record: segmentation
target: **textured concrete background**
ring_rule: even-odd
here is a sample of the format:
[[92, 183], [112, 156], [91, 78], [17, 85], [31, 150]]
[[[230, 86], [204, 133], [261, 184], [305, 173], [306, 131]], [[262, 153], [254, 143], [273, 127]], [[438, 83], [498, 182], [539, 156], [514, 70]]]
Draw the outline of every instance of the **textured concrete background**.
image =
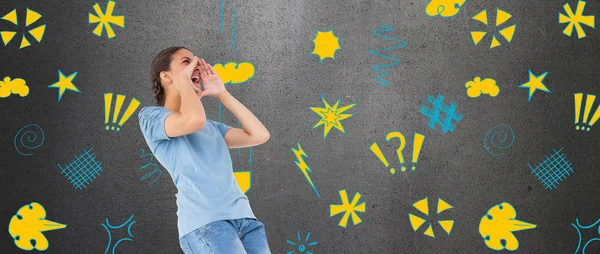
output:
[[[585, 225], [600, 218], [598, 179], [599, 126], [586, 133], [574, 130], [573, 93], [600, 94], [598, 64], [598, 31], [584, 26], [588, 37], [580, 40], [562, 34], [565, 25], [557, 23], [564, 1], [467, 1], [459, 13], [451, 18], [429, 17], [423, 12], [428, 1], [223, 1], [223, 33], [219, 31], [219, 1], [118, 1], [114, 13], [126, 16], [126, 29], [113, 26], [117, 36], [111, 40], [91, 34], [95, 26], [87, 23], [94, 1], [2, 1], [0, 16], [16, 8], [21, 19], [26, 6], [40, 13], [47, 28], [42, 42], [18, 51], [19, 34], [8, 46], [0, 48], [0, 77], [24, 78], [31, 91], [27, 97], [12, 96], [0, 99], [2, 156], [0, 169], [0, 253], [19, 253], [7, 230], [11, 216], [22, 206], [35, 200], [46, 208], [47, 218], [68, 225], [65, 229], [44, 233], [51, 243], [47, 253], [104, 253], [109, 238], [101, 224], [108, 218], [113, 225], [120, 224], [134, 214], [133, 242], [121, 242], [116, 253], [180, 253], [177, 236], [175, 186], [166, 171], [153, 185], [139, 179], [149, 171], [140, 168], [147, 160], [139, 158], [142, 150], [149, 151], [138, 126], [137, 112], [118, 133], [104, 130], [104, 93], [118, 93], [141, 100], [142, 106], [155, 105], [148, 76], [152, 57], [165, 47], [183, 44], [210, 63], [247, 61], [255, 65], [256, 75], [244, 85], [228, 85], [228, 90], [262, 121], [272, 135], [268, 142], [253, 149], [249, 167], [250, 149], [231, 150], [235, 170], [253, 170], [253, 187], [247, 194], [255, 214], [264, 222], [272, 253], [286, 253], [295, 249], [286, 240], [296, 241], [297, 232], [319, 243], [309, 249], [314, 253], [490, 253], [478, 231], [479, 220], [491, 206], [505, 201], [515, 206], [519, 219], [539, 225], [536, 229], [517, 232], [521, 253], [574, 253], [579, 236], [571, 225], [577, 217]], [[497, 7], [514, 15], [509, 21], [518, 26], [512, 43], [488, 50], [490, 35], [475, 47], [468, 32], [483, 27], [470, 18], [485, 8], [493, 12]], [[414, 131], [426, 136], [416, 171], [392, 175], [368, 148], [376, 140], [392, 167], [398, 167], [395, 142], [386, 143], [385, 134], [396, 129], [406, 136], [405, 160], [409, 161]], [[412, 231], [407, 213], [418, 213], [411, 204], [427, 196], [431, 200], [444, 199], [456, 208], [428, 217], [428, 223], [443, 219], [456, 220], [450, 237], [435, 226], [436, 239]], [[556, 148], [563, 147], [576, 172], [553, 190], [545, 190], [526, 165], [539, 163]], [[428, 96], [440, 94], [453, 101], [464, 116], [454, 132], [444, 134], [427, 126], [428, 119], [418, 111]], [[77, 191], [61, 174], [57, 164], [65, 165], [89, 146], [101, 162], [104, 172], [83, 191]], [[371, 35], [383, 23], [396, 30], [383, 34], [406, 41], [407, 47], [387, 52], [402, 62], [388, 70], [389, 87], [378, 87], [375, 79], [379, 74], [370, 66], [390, 61], [368, 54], [369, 49], [394, 46], [393, 42]], [[320, 118], [307, 107], [323, 107], [321, 93], [329, 103], [358, 104], [347, 112], [355, 115], [343, 121], [346, 134], [334, 129], [323, 139], [323, 127], [311, 128]], [[329, 218], [329, 204], [340, 204], [340, 189], [346, 189], [351, 198], [358, 191], [367, 207], [360, 224], [338, 227], [341, 215]], [[509, 124], [515, 132], [515, 143], [500, 157], [491, 156], [482, 146], [486, 131], [498, 124]], [[45, 142], [28, 157], [15, 152], [14, 137], [20, 128], [33, 122], [44, 130]], [[316, 30], [327, 31], [333, 28], [341, 46], [334, 58], [319, 62], [318, 55], [311, 55]], [[501, 90], [497, 97], [468, 98], [464, 84], [476, 76], [496, 79]], [[318, 198], [293, 161], [295, 155], [289, 150], [299, 142], [310, 158], [304, 159], [313, 170], [311, 176], [322, 197]], [[544, 81], [552, 93], [536, 92], [529, 103], [526, 90], [517, 87], [528, 80], [528, 69], [537, 74], [550, 72]], [[58, 69], [67, 75], [78, 71], [74, 83], [82, 93], [66, 92], [58, 103], [56, 90], [47, 87], [57, 81]], [[203, 101], [209, 119], [218, 119], [218, 100], [210, 98]], [[584, 13], [598, 16], [600, 3], [589, 0]], [[237, 127], [235, 117], [224, 108], [222, 122]], [[233, 7], [237, 11], [235, 52], [232, 48]], [[16, 30], [13, 24], [0, 20], [0, 30]], [[587, 253], [600, 252], [597, 241], [588, 247]], [[126, 237], [126, 232], [117, 231], [113, 238]]]

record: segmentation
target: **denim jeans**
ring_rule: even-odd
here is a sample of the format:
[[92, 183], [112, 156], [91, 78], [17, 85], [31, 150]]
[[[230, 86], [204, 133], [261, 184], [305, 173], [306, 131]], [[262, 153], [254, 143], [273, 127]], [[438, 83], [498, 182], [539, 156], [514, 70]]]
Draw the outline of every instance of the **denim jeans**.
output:
[[263, 223], [255, 219], [249, 218], [241, 218], [243, 219], [225, 220], [212, 222], [193, 231], [180, 238], [180, 246], [185, 254], [219, 253], [232, 254], [244, 253], [255, 254], [270, 254], [270, 252]]

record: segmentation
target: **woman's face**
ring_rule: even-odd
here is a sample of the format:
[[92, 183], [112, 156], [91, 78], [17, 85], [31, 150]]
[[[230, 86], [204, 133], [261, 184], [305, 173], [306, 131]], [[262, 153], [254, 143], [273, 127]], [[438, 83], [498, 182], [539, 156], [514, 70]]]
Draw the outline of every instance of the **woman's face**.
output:
[[[192, 52], [186, 49], [180, 49], [172, 56], [172, 60], [170, 64], [170, 68], [171, 76], [172, 81], [176, 81], [183, 69], [185, 69], [192, 61], [194, 56]], [[194, 84], [200, 84], [200, 69], [197, 65], [191, 77]]]

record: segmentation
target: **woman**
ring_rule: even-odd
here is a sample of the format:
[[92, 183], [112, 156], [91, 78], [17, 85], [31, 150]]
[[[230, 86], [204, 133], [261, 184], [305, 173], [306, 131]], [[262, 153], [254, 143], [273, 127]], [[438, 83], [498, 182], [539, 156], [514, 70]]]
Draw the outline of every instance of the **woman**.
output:
[[[223, 83], [211, 65], [195, 56], [186, 47], [170, 47], [160, 52], [153, 60], [151, 74], [153, 94], [159, 106], [145, 107], [138, 112], [140, 127], [148, 145], [157, 159], [169, 172], [178, 190], [177, 199], [178, 230], [180, 239], [180, 246], [185, 253], [270, 253], [263, 224], [257, 220], [252, 211], [247, 197], [243, 194], [234, 178], [231, 159], [228, 148], [238, 148], [256, 146], [269, 140], [269, 132], [264, 126], [249, 110], [230, 94], [226, 90]], [[207, 119], [201, 100], [206, 96], [214, 96], [230, 111], [235, 115], [243, 128], [235, 128]], [[201, 82], [204, 88], [199, 87]]]

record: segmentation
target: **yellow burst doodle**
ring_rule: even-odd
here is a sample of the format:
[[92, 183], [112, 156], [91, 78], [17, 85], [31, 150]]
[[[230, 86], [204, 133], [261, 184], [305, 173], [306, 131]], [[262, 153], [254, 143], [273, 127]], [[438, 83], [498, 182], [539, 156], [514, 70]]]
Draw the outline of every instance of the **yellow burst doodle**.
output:
[[324, 32], [317, 30], [317, 34], [313, 41], [315, 45], [313, 52], [311, 54], [319, 55], [321, 63], [325, 58], [331, 58], [335, 60], [335, 52], [341, 48], [339, 44], [339, 38], [334, 35], [332, 30]]
[[[425, 198], [414, 203], [413, 205], [417, 210], [426, 215], [429, 216], [429, 208], [428, 197]], [[418, 216], [409, 213], [409, 219], [412, 227], [415, 232], [426, 222], [426, 220]], [[442, 220], [437, 222], [448, 235], [450, 234], [454, 224], [454, 220]], [[435, 213], [439, 214], [444, 211], [449, 209], [454, 208], [453, 206], [438, 197], [437, 212]], [[423, 234], [431, 237], [435, 239], [435, 235], [432, 228], [431, 222], [428, 227]]]
[[578, 1], [575, 14], [567, 2], [563, 7], [567, 15], [559, 13], [559, 24], [568, 23], [567, 27], [563, 31], [564, 34], [570, 37], [572, 34], [574, 27], [576, 31], [579, 39], [586, 37], [586, 34], [581, 25], [582, 24], [590, 27], [595, 28], [595, 15], [583, 15], [583, 13], [586, 3], [585, 1]]
[[252, 180], [251, 182], [252, 175], [252, 171], [235, 171], [233, 173], [237, 183], [241, 190], [244, 194], [252, 187]]
[[[10, 221], [8, 231], [13, 238], [16, 246], [23, 250], [29, 251], [35, 249], [39, 251], [43, 251], [47, 250], [49, 246], [49, 242], [42, 232], [66, 228], [67, 225], [48, 220], [46, 220], [46, 212], [44, 208], [40, 203], [33, 202], [20, 208]], [[35, 246], [31, 243], [35, 241]]]
[[[40, 43], [42, 39], [45, 32], [46, 24], [41, 25], [27, 31], [38, 43]], [[28, 8], [27, 7], [26, 12], [25, 27], [28, 27], [40, 19], [42, 15]], [[0, 31], [0, 36], [5, 46], [12, 40], [17, 33], [13, 31]], [[8, 21], [14, 24], [14, 25], [18, 25], [18, 19], [17, 13], [15, 8], [13, 10], [1, 18], [0, 19]], [[24, 32], [19, 49], [21, 49], [32, 45], [26, 37]]]
[[27, 96], [29, 93], [29, 88], [26, 84], [26, 81], [20, 78], [13, 79], [12, 81], [10, 77], [5, 77], [3, 81], [0, 81], [0, 98], [4, 98], [8, 97], [12, 94], [17, 94], [23, 97]]
[[119, 16], [114, 16], [113, 13], [115, 5], [115, 1], [108, 1], [106, 11], [107, 12], [103, 13], [98, 3], [93, 6], [94, 11], [96, 12], [97, 16], [89, 12], [89, 24], [95, 23], [99, 23], [92, 32], [96, 35], [101, 37], [103, 29], [105, 29], [109, 39], [113, 38], [116, 36], [110, 24], [114, 24], [122, 28], [125, 28], [125, 17], [121, 15]]
[[355, 103], [339, 108], [338, 107], [340, 100], [339, 98], [333, 106], [333, 107], [328, 104], [322, 94], [321, 96], [326, 108], [316, 107], [308, 107], [313, 111], [321, 117], [321, 120], [311, 128], [314, 129], [320, 125], [324, 125], [324, 133], [323, 138], [325, 138], [330, 130], [334, 127], [341, 131], [342, 133], [346, 133], [340, 121], [349, 118], [355, 114], [341, 114], [356, 105]]
[[72, 82], [78, 73], [79, 72], [76, 72], [72, 74], [67, 77], [60, 70], [58, 71], [59, 75], [59, 81], [49, 86], [51, 88], [57, 88], [59, 89], [58, 94], [58, 101], [60, 101], [64, 93], [67, 89], [76, 92], [80, 92], [78, 89]]
[[251, 63], [247, 62], [236, 63], [234, 62], [229, 62], [224, 65], [219, 63], [214, 65], [213, 67], [225, 85], [229, 83], [234, 84], [238, 84], [246, 82], [254, 76], [255, 71], [254, 67]]
[[472, 98], [478, 97], [482, 94], [487, 94], [493, 97], [497, 96], [499, 94], [500, 88], [496, 85], [496, 81], [494, 79], [488, 78], [482, 80], [480, 77], [475, 77], [473, 81], [466, 82], [465, 86], [467, 89], [467, 95]]
[[[496, 27], [500, 26], [509, 20], [513, 16], [503, 10], [497, 9], [496, 20]], [[502, 29], [498, 31], [506, 40], [507, 42], [511, 42], [515, 33], [516, 25], [513, 25]], [[473, 41], [475, 45], [478, 45], [480, 41], [484, 38], [487, 32], [483, 31], [471, 31], [471, 36]], [[487, 10], [484, 10], [475, 15], [472, 19], [479, 21], [488, 26], [488, 21]], [[493, 48], [501, 45], [495, 34], [493, 34], [491, 43], [489, 48]]]
[[340, 213], [344, 213], [339, 223], [339, 226], [346, 228], [350, 215], [352, 218], [353, 225], [356, 225], [362, 222], [362, 221], [356, 212], [366, 212], [366, 202], [359, 204], [358, 203], [360, 199], [361, 195], [357, 192], [353, 198], [351, 203], [349, 202], [348, 195], [345, 189], [339, 191], [340, 199], [341, 197], [342, 204], [338, 205], [330, 205], [330, 218]]
[[513, 251], [517, 250], [519, 246], [518, 240], [512, 232], [536, 228], [537, 225], [515, 219], [517, 215], [515, 208], [510, 204], [506, 202], [491, 207], [486, 214], [482, 218], [479, 225], [479, 233], [484, 239], [486, 245], [491, 249], [498, 251], [506, 249], [506, 250]]

